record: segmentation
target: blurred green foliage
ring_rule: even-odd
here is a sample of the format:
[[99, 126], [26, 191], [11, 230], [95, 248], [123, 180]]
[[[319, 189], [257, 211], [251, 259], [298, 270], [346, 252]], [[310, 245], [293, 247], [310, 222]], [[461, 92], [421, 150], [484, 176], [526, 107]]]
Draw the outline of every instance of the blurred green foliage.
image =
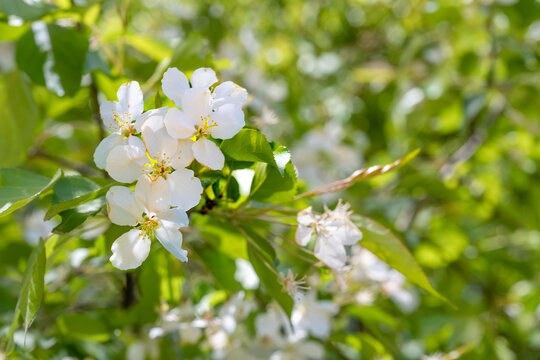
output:
[[[258, 126], [269, 139], [288, 145], [299, 174], [309, 188], [343, 178], [362, 166], [388, 163], [419, 147], [423, 151], [407, 168], [360, 183], [337, 195], [350, 202], [357, 213], [375, 218], [401, 236], [438, 291], [457, 306], [457, 310], [423, 292], [419, 308], [406, 314], [387, 300], [370, 309], [350, 309], [356, 323], [338, 341], [359, 349], [364, 359], [390, 355], [397, 359], [416, 359], [423, 353], [444, 352], [467, 346], [463, 359], [537, 359], [540, 352], [540, 175], [540, 121], [539, 2], [534, 0], [292, 0], [288, 1], [124, 0], [64, 0], [46, 1], [0, 0], [0, 168], [19, 167], [51, 178], [59, 167], [92, 177], [101, 175], [93, 165], [92, 154], [101, 137], [97, 101], [114, 99], [118, 86], [130, 78], [141, 83], [149, 108], [157, 98], [172, 105], [159, 95], [161, 77], [166, 68], [175, 66], [188, 72], [205, 65], [217, 69], [222, 79], [232, 79], [251, 93], [246, 118], [248, 125]], [[111, 243], [124, 229], [113, 225], [94, 241], [90, 232], [105, 225], [97, 219], [47, 245], [48, 268], [44, 306], [30, 332], [33, 343], [16, 342], [27, 358], [86, 357], [104, 359], [124, 357], [125, 346], [139, 338], [142, 328], [158, 320], [160, 310], [189, 297], [195, 303], [210, 294], [212, 305], [224, 302], [220, 288], [239, 289], [229, 273], [215, 273], [216, 281], [189, 275], [204, 266], [230, 269], [231, 256], [257, 259], [249, 250], [235, 248], [237, 234], [223, 230], [223, 224], [205, 224], [202, 231], [218, 242], [216, 251], [205, 247], [188, 265], [176, 263], [164, 252], [152, 251], [137, 280], [137, 294], [130, 294], [133, 279], [105, 265]], [[31, 254], [36, 239], [32, 232], [42, 226], [44, 213], [32, 223], [32, 216], [60, 200], [45, 196], [33, 201], [32, 206], [0, 218], [0, 326], [4, 335], [12, 321], [23, 274]], [[169, 338], [159, 345], [163, 359], [182, 355], [172, 352]], [[82, 196], [97, 198], [96, 190], [108, 184], [97, 181]], [[42, 177], [26, 180], [38, 184], [34, 196], [48, 183]], [[83, 248], [85, 256], [79, 263], [73, 256]], [[182, 292], [184, 281], [192, 284], [189, 295]], [[279, 171], [296, 176], [290, 164]], [[185, 348], [183, 355], [197, 354], [197, 349]], [[321, 200], [331, 203], [338, 199], [330, 195]], [[259, 200], [269, 199], [264, 193], [255, 193]], [[12, 180], [2, 172], [0, 183]]]

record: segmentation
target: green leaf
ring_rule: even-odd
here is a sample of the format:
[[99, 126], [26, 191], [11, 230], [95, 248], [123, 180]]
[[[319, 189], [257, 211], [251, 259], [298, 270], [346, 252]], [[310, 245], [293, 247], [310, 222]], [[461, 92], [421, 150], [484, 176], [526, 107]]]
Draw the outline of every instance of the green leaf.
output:
[[242, 289], [241, 284], [236, 281], [234, 277], [236, 267], [235, 260], [219, 251], [216, 251], [210, 248], [197, 250], [197, 253], [203, 262], [212, 273], [217, 283], [222, 287], [232, 292], [238, 291]]
[[61, 219], [62, 219], [60, 224], [56, 226], [53, 230], [54, 233], [65, 233], [69, 232], [86, 221], [87, 218], [95, 215], [101, 211], [105, 204], [105, 198], [98, 198], [80, 205], [75, 208], [64, 211], [60, 213]]
[[16, 71], [9, 74], [0, 74], [0, 127], [2, 130], [0, 133], [0, 167], [7, 167], [18, 166], [26, 159], [28, 149], [32, 144], [34, 129], [40, 117], [39, 112], [26, 77], [20, 72]]
[[159, 62], [165, 60], [163, 59], [170, 58], [173, 54], [173, 50], [166, 45], [157, 41], [151, 37], [140, 35], [127, 35], [125, 38], [128, 44], [154, 60]]
[[52, 179], [20, 169], [0, 169], [0, 216], [4, 216], [25, 205], [51, 188], [62, 176], [62, 171], [58, 170]]
[[357, 318], [362, 321], [363, 324], [376, 325], [383, 324], [393, 328], [397, 327], [398, 322], [395, 317], [385, 312], [381, 309], [375, 306], [365, 306], [351, 305], [346, 308], [346, 313]]
[[263, 135], [259, 131], [252, 129], [243, 129], [231, 139], [224, 140], [220, 146], [227, 160], [260, 162], [265, 162], [276, 168], [277, 166], [271, 146]]
[[402, 242], [389, 230], [374, 220], [364, 216], [354, 215], [351, 219], [362, 231], [363, 237], [359, 244], [373, 253], [388, 265], [401, 273], [410, 281], [426, 291], [453, 306], [450, 302], [435, 290], [413, 256]]
[[293, 199], [296, 194], [297, 180], [296, 171], [290, 159], [283, 168], [283, 176], [278, 168], [267, 166], [259, 166], [262, 164], [257, 164], [255, 175], [252, 184], [252, 188], [251, 199], [256, 201], [268, 203], [276, 203], [285, 202]]
[[46, 255], [44, 242], [41, 238], [38, 245], [34, 250], [29, 260], [24, 274], [20, 293], [15, 312], [16, 314], [10, 332], [11, 334], [18, 326], [19, 317], [22, 318], [25, 332], [27, 331], [36, 316], [42, 302], [44, 291], [44, 279], [46, 260]]
[[157, 108], [161, 108], [163, 106], [161, 96], [159, 89], [158, 89], [155, 95], [154, 99], [155, 107]]
[[252, 245], [248, 244], [247, 250], [249, 259], [266, 290], [270, 296], [278, 302], [288, 316], [290, 317], [294, 303], [289, 294], [283, 291], [283, 288], [276, 273], [275, 273], [269, 269], [270, 264], [265, 264], [261, 257], [262, 257]]
[[109, 331], [103, 322], [98, 319], [87, 314], [80, 313], [76, 314], [65, 314], [60, 316], [57, 320], [58, 327], [65, 336], [80, 338], [93, 341], [102, 342], [109, 340]]
[[81, 177], [65, 177], [59, 181], [54, 187], [53, 204], [47, 212], [44, 219], [47, 220], [59, 213], [77, 207], [82, 204], [98, 198], [104, 196], [112, 185], [112, 183], [101, 187], [89, 179]]
[[0, 0], [0, 12], [7, 15], [14, 15], [23, 19], [24, 20], [32, 20], [41, 17], [56, 8], [44, 2], [30, 2], [19, 0]]
[[[18, 41], [16, 47], [16, 61], [19, 68], [28, 74], [34, 83], [45, 86], [59, 96], [67, 95], [72, 96], [79, 90], [88, 48], [88, 39], [82, 34], [73, 28], [64, 27], [53, 24], [46, 24], [42, 22], [37, 22]], [[49, 41], [42, 40], [47, 38]]]
[[265, 255], [271, 264], [275, 264], [274, 263], [276, 259], [276, 254], [275, 250], [271, 244], [267, 239], [262, 236], [250, 226], [243, 225], [241, 226], [243, 230]]

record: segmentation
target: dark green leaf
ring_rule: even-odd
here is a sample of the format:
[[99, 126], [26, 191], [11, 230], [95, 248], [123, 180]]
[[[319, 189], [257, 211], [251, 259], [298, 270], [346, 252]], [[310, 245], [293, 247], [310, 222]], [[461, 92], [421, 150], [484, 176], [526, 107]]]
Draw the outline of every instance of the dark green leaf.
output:
[[20, 169], [0, 169], [0, 216], [6, 215], [21, 207], [51, 188], [62, 176], [62, 171], [59, 169], [52, 179]]

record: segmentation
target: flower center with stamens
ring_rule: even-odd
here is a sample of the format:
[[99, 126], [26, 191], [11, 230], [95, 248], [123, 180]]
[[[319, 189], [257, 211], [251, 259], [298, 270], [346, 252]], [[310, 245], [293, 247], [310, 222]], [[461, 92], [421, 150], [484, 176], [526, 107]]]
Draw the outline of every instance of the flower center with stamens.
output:
[[143, 235], [150, 237], [150, 235], [154, 233], [153, 232], [159, 225], [158, 221], [156, 218], [148, 216], [149, 215], [145, 214], [143, 215], [143, 219], [142, 221], [138, 221], [137, 227], [145, 234]]
[[152, 181], [156, 181], [159, 177], [164, 177], [162, 178], [166, 179], [168, 174], [172, 173], [173, 169], [170, 165], [170, 160], [171, 159], [168, 158], [160, 160], [150, 163], [152, 164], [145, 164], [145, 166], [149, 167], [148, 175]]
[[[113, 112], [114, 120], [116, 124], [116, 128], [123, 136], [127, 137], [130, 135], [135, 135], [137, 132], [131, 119], [131, 114], [127, 112], [119, 113]], [[114, 131], [112, 125], [110, 130]]]
[[280, 276], [279, 281], [282, 286], [282, 291], [288, 293], [294, 297], [298, 290], [308, 290], [311, 288], [307, 284], [307, 276], [304, 276], [298, 279], [298, 274], [294, 274], [289, 270], [287, 277]]
[[194, 136], [191, 138], [194, 142], [202, 138], [207, 137], [210, 135], [210, 128], [218, 125], [213, 121], [210, 124], [210, 117], [209, 115], [206, 119], [202, 117], [201, 118], [203, 124], [201, 126], [195, 125], [196, 132]]

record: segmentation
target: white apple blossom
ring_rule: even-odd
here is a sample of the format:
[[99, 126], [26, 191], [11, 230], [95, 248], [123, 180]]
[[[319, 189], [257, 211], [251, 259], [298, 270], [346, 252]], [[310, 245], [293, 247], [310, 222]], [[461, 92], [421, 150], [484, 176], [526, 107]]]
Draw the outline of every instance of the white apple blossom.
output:
[[215, 72], [209, 68], [200, 68], [194, 71], [189, 82], [186, 76], [176, 68], [169, 68], [165, 73], [162, 80], [162, 87], [164, 94], [172, 100], [181, 110], [177, 108], [169, 109], [165, 117], [165, 125], [170, 135], [178, 139], [191, 139], [194, 157], [200, 163], [211, 169], [218, 170], [222, 169], [224, 164], [224, 155], [216, 144], [207, 138], [210, 136], [221, 139], [229, 139], [241, 130], [245, 124], [242, 106], [247, 99], [247, 91], [230, 81], [225, 82], [215, 87], [212, 92], [209, 88], [218, 81]]
[[333, 302], [328, 300], [317, 300], [316, 292], [312, 291], [307, 293], [302, 301], [296, 304], [291, 315], [291, 320], [296, 337], [305, 337], [309, 334], [320, 339], [324, 339], [328, 337], [331, 331], [331, 320], [339, 311], [339, 306]]
[[161, 108], [148, 111], [143, 113], [144, 107], [143, 94], [137, 81], [132, 81], [122, 85], [117, 92], [118, 102], [114, 101], [106, 101], [101, 104], [100, 109], [100, 114], [105, 127], [113, 133], [101, 141], [94, 153], [94, 160], [98, 168], [105, 169], [107, 165], [107, 159], [115, 147], [122, 145], [132, 145], [138, 143], [138, 139], [134, 136], [141, 131], [141, 127], [144, 121], [150, 116], [158, 114], [164, 114], [168, 108]]
[[356, 244], [362, 237], [362, 233], [350, 220], [350, 216], [352, 212], [348, 210], [350, 206], [349, 204], [342, 204], [341, 200], [333, 211], [326, 208], [325, 214], [315, 214], [310, 207], [299, 212], [297, 217], [298, 225], [295, 236], [296, 242], [302, 246], [306, 246], [315, 232], [317, 239], [314, 254], [318, 258], [331, 268], [339, 270], [345, 266], [347, 259], [346, 251], [344, 246]]
[[108, 214], [111, 221], [117, 225], [134, 226], [131, 230], [117, 238], [112, 246], [113, 254], [110, 259], [113, 265], [122, 270], [139, 267], [149, 254], [151, 243], [151, 239], [154, 235], [163, 246], [181, 261], [187, 261], [187, 251], [181, 248], [183, 238], [179, 228], [188, 226], [188, 218], [185, 212], [178, 208], [171, 208], [169, 200], [170, 196], [170, 190], [164, 178], [159, 178], [152, 182], [148, 176], [143, 175], [139, 178], [134, 192], [127, 187], [117, 186], [112, 187], [106, 195]]
[[192, 162], [193, 158], [191, 147], [191, 140], [178, 140], [169, 136], [164, 126], [162, 116], [156, 115], [148, 118], [142, 126], [142, 141], [136, 137], [127, 145], [117, 146], [107, 159], [107, 169], [109, 173], [115, 180], [128, 183], [134, 181], [143, 174], [147, 175], [150, 180], [155, 181], [160, 178], [165, 179], [170, 191], [170, 197], [171, 205], [178, 207], [183, 210], [188, 210], [195, 206], [199, 203], [203, 189], [200, 180], [194, 176], [193, 171], [185, 168]]
[[306, 339], [307, 333], [298, 333], [292, 328], [288, 319], [283, 310], [274, 303], [268, 307], [267, 312], [258, 314], [255, 320], [255, 327], [257, 338], [262, 342], [263, 348], [272, 347], [273, 351], [269, 358], [277, 360], [316, 359], [322, 359], [324, 356], [324, 349], [321, 344]]
[[281, 308], [280, 308], [273, 302], [268, 308], [266, 312], [258, 314], [255, 319], [255, 327], [257, 338], [262, 341], [262, 343], [268, 346], [272, 346], [283, 347], [294, 337], [292, 328], [286, 315]]

